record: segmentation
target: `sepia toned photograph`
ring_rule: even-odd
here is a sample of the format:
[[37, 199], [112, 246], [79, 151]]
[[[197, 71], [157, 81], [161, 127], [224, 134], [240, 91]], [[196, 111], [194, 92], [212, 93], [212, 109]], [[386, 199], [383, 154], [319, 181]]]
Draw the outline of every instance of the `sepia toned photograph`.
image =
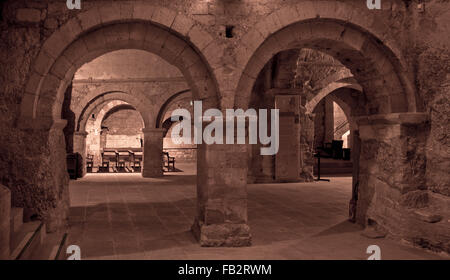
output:
[[[3, 0], [0, 7], [0, 260], [66, 260], [122, 260], [181, 261], [166, 271], [190, 279], [221, 279], [227, 276], [276, 276], [279, 260], [450, 260], [450, 1], [444, 0], [91, 0]], [[194, 261], [211, 261], [211, 266]], [[298, 264], [289, 262], [293, 270]]]

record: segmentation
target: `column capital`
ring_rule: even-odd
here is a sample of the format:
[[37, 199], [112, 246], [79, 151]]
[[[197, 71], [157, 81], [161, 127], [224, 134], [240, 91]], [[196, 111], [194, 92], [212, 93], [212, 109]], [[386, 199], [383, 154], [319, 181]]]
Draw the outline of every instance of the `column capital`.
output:
[[358, 124], [358, 128], [360, 135], [361, 139], [366, 140], [370, 139], [374, 139], [382, 141], [403, 136], [405, 133], [404, 126], [418, 126], [425, 123], [429, 120], [428, 114], [424, 113], [393, 113], [391, 114], [375, 115], [356, 118], [356, 123]]

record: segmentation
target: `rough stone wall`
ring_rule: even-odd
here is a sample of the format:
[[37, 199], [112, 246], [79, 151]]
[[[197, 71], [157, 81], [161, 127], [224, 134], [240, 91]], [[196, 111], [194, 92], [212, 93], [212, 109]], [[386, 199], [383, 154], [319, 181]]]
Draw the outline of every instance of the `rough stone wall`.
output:
[[179, 109], [187, 109], [192, 117], [194, 116], [194, 112], [192, 102], [192, 95], [189, 91], [180, 95], [173, 100], [169, 103], [167, 105], [165, 109], [164, 115], [161, 120], [162, 122], [161, 126], [167, 130], [167, 131], [163, 140], [163, 151], [168, 152], [171, 157], [175, 157], [176, 162], [196, 162], [197, 156], [197, 146], [194, 142], [193, 138], [194, 128], [191, 124], [191, 144], [177, 144], [172, 141], [172, 131], [177, 122], [172, 122], [171, 119], [174, 110]]
[[[186, 143], [177, 144], [172, 141], [171, 135], [174, 124], [168, 130], [163, 140], [163, 151], [168, 152], [171, 157], [175, 157], [176, 162], [190, 162], [188, 163], [196, 162], [197, 158], [197, 146], [194, 142], [193, 136], [191, 140], [191, 144], [184, 144]], [[191, 126], [191, 135], [193, 135], [193, 126]]]
[[323, 101], [318, 104], [313, 112], [314, 116], [314, 148], [320, 147], [324, 147], [323, 146], [325, 142], [325, 101], [324, 103]]
[[428, 197], [428, 202], [425, 208], [427, 211], [442, 216], [440, 222], [432, 224], [421, 221], [419, 226], [413, 223], [404, 227], [412, 230], [412, 232], [402, 233], [419, 245], [437, 250], [444, 250], [450, 253], [450, 225], [449, 221], [450, 189], [450, 178], [448, 171], [450, 167], [450, 128], [449, 124], [450, 108], [450, 37], [440, 34], [448, 34], [450, 27], [450, 10], [448, 6], [448, 1], [430, 1], [426, 3], [425, 13], [420, 13], [412, 8], [408, 16], [412, 19], [410, 40], [415, 43], [405, 50], [408, 60], [414, 65], [418, 93], [424, 102], [423, 106], [430, 117], [429, 126], [420, 132], [412, 131], [409, 136], [421, 135], [423, 139], [420, 145], [424, 145], [416, 153], [423, 163], [422, 168], [418, 174], [425, 174], [421, 179], [421, 190], [428, 189], [428, 192], [421, 191], [419, 197]]
[[142, 118], [136, 110], [130, 109], [119, 110], [105, 117], [102, 123], [102, 127], [106, 127], [107, 131], [105, 132], [106, 136], [106, 140], [105, 147], [100, 148], [114, 148], [137, 147], [141, 147], [140, 141], [143, 127]]
[[428, 189], [433, 192], [447, 196], [450, 196], [450, 178], [447, 173], [450, 168], [450, 81], [450, 36], [440, 36], [450, 31], [450, 12], [447, 1], [447, 7], [443, 8], [444, 4], [437, 1], [430, 1], [426, 6], [426, 14], [421, 14], [414, 10], [409, 16], [414, 20], [411, 29], [411, 38], [414, 42], [414, 47], [407, 48], [408, 59], [413, 63], [416, 70], [417, 84], [418, 93], [424, 101], [425, 111], [429, 112], [430, 116], [430, 130], [426, 145], [427, 165], [426, 178]]

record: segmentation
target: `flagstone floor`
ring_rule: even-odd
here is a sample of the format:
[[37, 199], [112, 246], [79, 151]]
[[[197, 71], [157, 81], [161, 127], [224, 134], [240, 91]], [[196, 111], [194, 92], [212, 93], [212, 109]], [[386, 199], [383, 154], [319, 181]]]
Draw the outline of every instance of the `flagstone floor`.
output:
[[190, 231], [196, 211], [196, 184], [195, 165], [177, 165], [184, 172], [168, 173], [161, 179], [146, 179], [135, 173], [89, 174], [83, 178], [70, 183], [70, 196], [71, 204], [69, 221], [70, 225], [67, 245], [80, 245], [82, 259], [367, 259], [366, 249], [370, 245], [379, 245], [382, 259], [440, 259], [449, 257], [419, 249], [389, 238], [379, 239], [369, 239], [361, 235], [361, 227], [347, 221], [348, 203], [351, 193], [351, 177], [333, 177], [330, 182], [248, 185], [248, 208], [249, 222], [252, 232], [252, 246], [241, 248], [205, 248], [199, 246]]

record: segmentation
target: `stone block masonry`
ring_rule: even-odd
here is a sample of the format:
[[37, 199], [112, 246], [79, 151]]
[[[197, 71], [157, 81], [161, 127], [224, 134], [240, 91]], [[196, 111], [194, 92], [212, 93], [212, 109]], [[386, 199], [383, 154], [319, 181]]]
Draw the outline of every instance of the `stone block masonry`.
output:
[[[0, 20], [0, 106], [2, 114], [0, 121], [0, 183], [10, 190], [12, 206], [25, 208], [45, 222], [48, 232], [66, 226], [69, 203], [63, 128], [67, 125], [72, 129], [73, 119], [61, 120], [66, 94], [76, 72], [84, 64], [108, 52], [124, 49], [138, 49], [160, 56], [179, 71], [185, 80], [182, 87], [174, 80], [166, 81], [175, 92], [156, 94], [153, 99], [146, 98], [156, 90], [150, 87], [131, 90], [124, 87], [112, 89], [91, 84], [84, 105], [95, 99], [106, 101], [110, 95], [131, 104], [141, 113], [151, 107], [156, 114], [144, 114], [144, 151], [144, 176], [160, 176], [161, 163], [150, 158], [159, 158], [163, 147], [163, 136], [156, 120], [157, 112], [176, 91], [191, 90], [193, 100], [203, 100], [204, 109], [252, 108], [253, 103], [262, 107], [267, 100], [263, 93], [272, 88], [294, 85], [296, 90], [306, 88], [305, 83], [289, 83], [289, 70], [273, 67], [274, 71], [263, 71], [279, 54], [292, 48], [311, 49], [326, 53], [351, 73], [343, 82], [358, 85], [362, 90], [339, 95], [351, 109], [351, 117], [366, 119], [353, 129], [361, 135], [360, 167], [358, 181], [357, 221], [364, 225], [375, 222], [393, 236], [433, 250], [449, 252], [449, 194], [450, 178], [448, 174], [449, 124], [449, 1], [432, 0], [424, 2], [420, 11], [411, 1], [383, 0], [381, 10], [368, 10], [366, 1], [357, 0], [339, 1], [280, 0], [268, 1], [213, 1], [207, 5], [202, 0], [148, 1], [82, 1], [82, 10], [69, 10], [63, 1], [7, 0], [2, 3], [2, 16]], [[203, 246], [248, 246], [252, 237], [247, 221], [246, 194], [248, 151], [237, 145], [198, 146], [198, 218], [192, 229]], [[303, 135], [302, 148], [314, 141], [313, 135]], [[308, 93], [312, 98], [320, 89], [312, 85]], [[233, 26], [232, 36], [226, 36], [226, 26]], [[260, 165], [271, 166], [271, 162], [260, 160]], [[71, 112], [79, 114], [85, 106]], [[271, 174], [263, 170], [261, 177]], [[94, 108], [102, 102], [93, 101]], [[312, 160], [306, 156], [304, 162]]]

